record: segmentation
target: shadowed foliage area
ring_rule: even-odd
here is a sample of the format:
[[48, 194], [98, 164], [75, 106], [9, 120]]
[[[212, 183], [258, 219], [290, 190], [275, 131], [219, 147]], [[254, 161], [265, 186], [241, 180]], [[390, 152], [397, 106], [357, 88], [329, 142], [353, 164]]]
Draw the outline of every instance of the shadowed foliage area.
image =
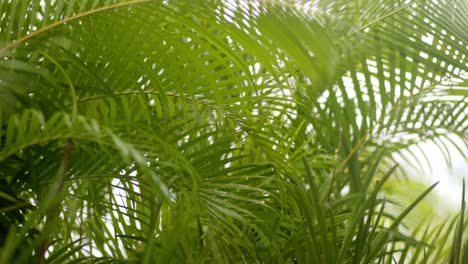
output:
[[330, 0], [288, 1], [248, 0], [135, 1], [5, 0], [0, 5], [0, 263], [468, 263], [464, 231], [464, 190], [460, 215], [431, 222], [430, 193], [437, 184], [422, 187], [413, 182], [406, 197], [392, 195], [405, 173], [395, 160], [409, 160], [416, 168], [431, 165], [409, 148], [423, 142], [434, 142], [444, 154], [450, 146], [462, 151], [468, 144], [468, 68], [467, 1], [460, 0], [395, 1]]

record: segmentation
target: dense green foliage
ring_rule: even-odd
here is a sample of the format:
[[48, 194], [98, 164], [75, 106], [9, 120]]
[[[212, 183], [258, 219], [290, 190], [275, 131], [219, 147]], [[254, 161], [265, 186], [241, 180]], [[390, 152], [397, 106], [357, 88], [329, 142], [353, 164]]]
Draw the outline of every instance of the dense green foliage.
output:
[[444, 153], [455, 136], [468, 146], [467, 90], [468, 4], [463, 0], [382, 0], [238, 1], [194, 0], [141, 1], [3, 0], [0, 4], [0, 251], [0, 263], [357, 263], [468, 263], [463, 235], [464, 203], [461, 216], [438, 224], [423, 216], [415, 226], [404, 221], [436, 185], [422, 191], [404, 206], [387, 198], [385, 184], [402, 173], [395, 161], [396, 156], [424, 161], [411, 153], [409, 146], [433, 140]]

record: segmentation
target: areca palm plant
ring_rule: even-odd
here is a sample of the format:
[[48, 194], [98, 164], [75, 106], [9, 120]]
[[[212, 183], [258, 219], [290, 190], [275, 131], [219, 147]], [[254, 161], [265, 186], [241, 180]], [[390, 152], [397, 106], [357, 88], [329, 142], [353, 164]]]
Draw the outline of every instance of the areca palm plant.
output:
[[440, 224], [424, 221], [413, 226], [404, 221], [436, 185], [423, 190], [399, 210], [387, 209], [396, 203], [384, 192], [388, 179], [398, 177], [397, 157], [420, 160], [409, 148], [423, 141], [434, 141], [444, 153], [457, 136], [468, 146], [467, 93], [467, 4], [464, 0], [412, 1], [380, 0], [371, 2], [358, 0], [262, 1], [236, 0], [183, 1], [67, 1], [7, 0], [0, 3], [0, 91], [1, 113], [0, 170], [0, 263], [114, 263], [118, 262], [169, 263], [412, 263], [468, 260], [463, 252], [464, 202], [460, 216]]

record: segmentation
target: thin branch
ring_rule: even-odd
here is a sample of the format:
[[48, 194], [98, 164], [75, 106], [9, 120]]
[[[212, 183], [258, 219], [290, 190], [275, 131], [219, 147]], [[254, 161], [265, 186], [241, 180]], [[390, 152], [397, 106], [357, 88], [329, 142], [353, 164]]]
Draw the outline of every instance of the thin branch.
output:
[[423, 0], [418, 0], [411, 2], [396, 9], [380, 17], [379, 17], [365, 25], [360, 28], [360, 31], [362, 31], [383, 20], [398, 13], [415, 4], [422, 1]]
[[[328, 190], [327, 199], [328, 203], [330, 200], [331, 194], [337, 174], [338, 170], [338, 168], [335, 168], [333, 173], [332, 180], [330, 186]], [[339, 141], [338, 147], [336, 148], [335, 153], [335, 157], [337, 161], [339, 158], [339, 152], [341, 151], [342, 143], [342, 136], [343, 128], [340, 128]]]
[[[55, 222], [58, 217], [59, 210], [61, 199], [63, 195], [63, 189], [64, 183], [69, 166], [71, 157], [71, 153], [73, 149], [73, 143], [71, 139], [68, 139], [65, 147], [62, 162], [58, 171], [57, 178], [54, 185], [47, 198], [46, 203], [47, 210], [46, 217], [45, 229], [48, 229], [55, 225]], [[36, 253], [36, 263], [41, 264], [45, 263], [45, 254], [49, 245], [49, 241], [50, 237], [49, 234], [45, 234], [45, 236], [37, 249]]]
[[0, 53], [8, 50], [13, 48], [22, 43], [40, 34], [69, 22], [88, 16], [98, 13], [127, 6], [154, 1], [155, 0], [136, 0], [134, 1], [124, 2], [111, 5], [105, 6], [87, 11], [76, 15], [75, 16], [67, 17], [61, 20], [55, 22], [37, 30], [32, 32], [29, 34], [24, 36], [1, 48], [0, 49]]
[[70, 77], [61, 65], [55, 60], [50, 56], [44, 52], [40, 52], [40, 53], [54, 64], [60, 71], [64, 76], [69, 86], [71, 99], [72, 99], [72, 120], [75, 120], [77, 116], [77, 100], [76, 91], [74, 87], [73, 83]]

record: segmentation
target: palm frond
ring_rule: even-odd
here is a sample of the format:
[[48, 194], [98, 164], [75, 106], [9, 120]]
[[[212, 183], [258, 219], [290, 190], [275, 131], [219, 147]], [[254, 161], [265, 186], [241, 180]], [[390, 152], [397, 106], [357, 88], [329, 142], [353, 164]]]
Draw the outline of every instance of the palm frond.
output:
[[[409, 214], [436, 185], [431, 186], [400, 212], [392, 210], [393, 198], [383, 196], [395, 169], [392, 158], [398, 154], [424, 162], [411, 148], [422, 141], [433, 141], [445, 154], [454, 134], [466, 144], [467, 68], [465, 28], [468, 22], [464, 15], [468, 8], [463, 1], [312, 1], [44, 1], [5, 1], [0, 7], [0, 49], [0, 166], [0, 213], [1, 235], [0, 262], [18, 261], [83, 262], [134, 262], [298, 263], [371, 262], [438, 261], [448, 254], [440, 249], [429, 254], [425, 250], [448, 238], [452, 226], [424, 224], [411, 231], [404, 224]], [[461, 239], [455, 236], [452, 258], [460, 259]]]

